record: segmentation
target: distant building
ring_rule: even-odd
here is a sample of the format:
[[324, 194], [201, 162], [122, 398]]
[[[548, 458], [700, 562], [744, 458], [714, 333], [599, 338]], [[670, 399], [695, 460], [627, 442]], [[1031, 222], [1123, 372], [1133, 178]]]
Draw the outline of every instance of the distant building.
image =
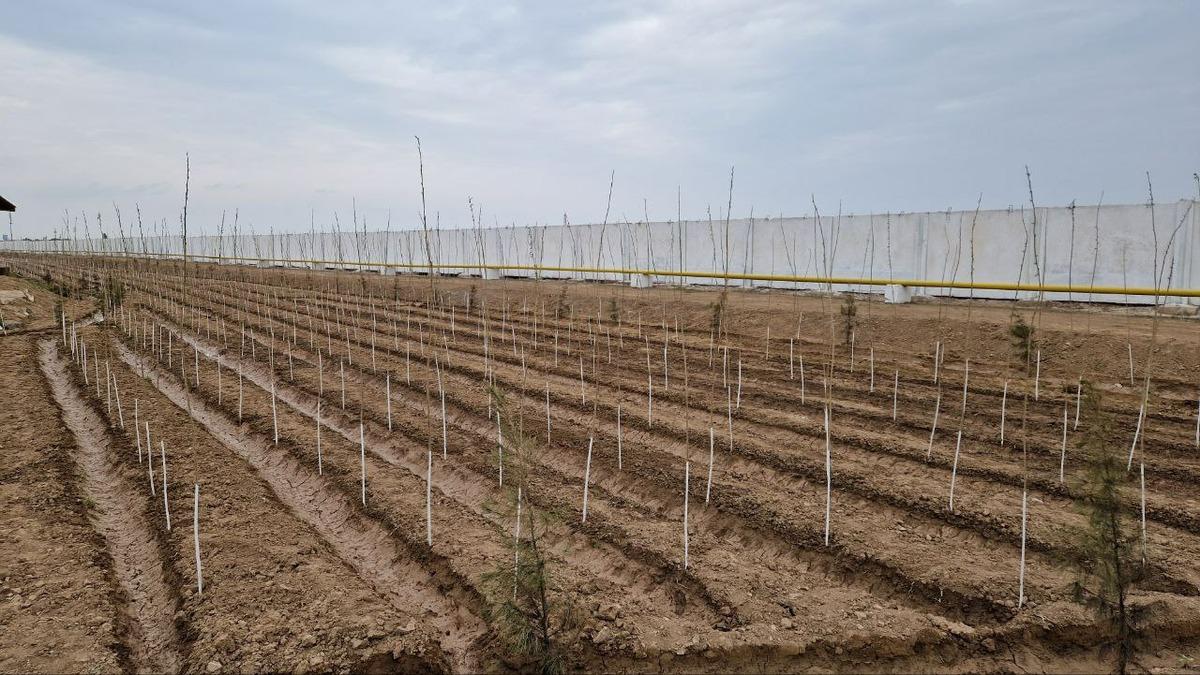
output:
[[0, 212], [9, 212], [9, 222], [10, 234], [3, 236], [3, 241], [8, 241], [13, 239], [12, 232], [12, 219], [11, 212], [14, 212], [16, 209], [15, 205], [7, 200], [0, 196]]

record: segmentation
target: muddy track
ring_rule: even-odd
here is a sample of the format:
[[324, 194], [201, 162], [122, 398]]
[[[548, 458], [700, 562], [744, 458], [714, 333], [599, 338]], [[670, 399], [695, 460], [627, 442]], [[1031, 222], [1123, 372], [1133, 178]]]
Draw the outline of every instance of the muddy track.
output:
[[387, 531], [356, 508], [352, 501], [317, 477], [314, 473], [259, 435], [249, 433], [196, 397], [189, 394], [170, 374], [131, 351], [122, 342], [113, 342], [121, 360], [132, 369], [152, 375], [149, 379], [158, 390], [178, 407], [189, 410], [193, 418], [215, 438], [249, 464], [270, 486], [278, 499], [302, 520], [315, 529], [368, 585], [402, 611], [422, 608], [443, 635], [443, 648], [457, 671], [469, 672], [478, 668], [478, 644], [485, 631], [482, 620], [469, 609], [453, 599], [428, 571], [402, 553]]
[[114, 566], [114, 572], [126, 599], [125, 611], [128, 629], [123, 638], [136, 671], [173, 672], [181, 667], [181, 640], [175, 625], [178, 595], [168, 584], [164, 567], [166, 563], [150, 521], [144, 516], [146, 503], [134, 486], [130, 484], [112, 456], [114, 443], [105, 423], [80, 394], [54, 341], [50, 339], [40, 343], [39, 363], [66, 425], [76, 441], [76, 460], [82, 481], [82, 492], [95, 506], [89, 510], [89, 516], [105, 541]]

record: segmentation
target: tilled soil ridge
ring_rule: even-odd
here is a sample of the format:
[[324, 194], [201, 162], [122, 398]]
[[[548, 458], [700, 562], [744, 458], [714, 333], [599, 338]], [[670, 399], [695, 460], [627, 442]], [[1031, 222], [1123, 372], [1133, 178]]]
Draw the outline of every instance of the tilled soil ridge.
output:
[[74, 436], [78, 450], [76, 457], [86, 497], [95, 504], [90, 513], [96, 528], [104, 537], [113, 562], [115, 574], [128, 601], [125, 607], [128, 629], [123, 637], [133, 665], [138, 671], [161, 672], [178, 670], [180, 663], [180, 640], [173, 622], [178, 600], [168, 585], [152, 527], [142, 514], [141, 499], [133, 486], [127, 482], [110, 457], [111, 439], [104, 422], [85, 402], [67, 371], [67, 366], [52, 339], [41, 342], [39, 363], [61, 412], [64, 423]]

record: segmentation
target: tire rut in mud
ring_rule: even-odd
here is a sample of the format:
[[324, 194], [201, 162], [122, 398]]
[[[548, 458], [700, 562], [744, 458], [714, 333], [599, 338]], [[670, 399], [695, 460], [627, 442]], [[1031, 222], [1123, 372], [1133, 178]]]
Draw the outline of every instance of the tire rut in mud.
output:
[[431, 622], [438, 627], [443, 637], [443, 648], [457, 671], [469, 672], [478, 668], [476, 648], [485, 628], [481, 618], [444, 595], [437, 580], [419, 563], [400, 554], [390, 534], [380, 525], [358, 510], [348, 498], [266, 439], [244, 431], [221, 413], [188, 392], [157, 365], [134, 353], [120, 341], [113, 341], [118, 357], [135, 372], [146, 372], [152, 385], [179, 408], [190, 409], [192, 417], [215, 438], [251, 466], [271, 488], [278, 500], [321, 535], [353, 570], [378, 593], [402, 611], [411, 612], [417, 606], [432, 615]]
[[137, 671], [166, 672], [178, 670], [182, 661], [180, 639], [173, 621], [178, 603], [176, 594], [168, 584], [157, 540], [150, 522], [143, 516], [144, 504], [133, 485], [129, 484], [111, 458], [112, 437], [101, 419], [80, 394], [53, 339], [40, 343], [39, 363], [54, 398], [62, 411], [62, 420], [76, 441], [76, 460], [82, 480], [83, 494], [96, 505], [89, 513], [95, 527], [103, 536], [113, 563], [115, 574], [127, 601], [124, 609], [128, 626], [124, 639], [133, 666]]

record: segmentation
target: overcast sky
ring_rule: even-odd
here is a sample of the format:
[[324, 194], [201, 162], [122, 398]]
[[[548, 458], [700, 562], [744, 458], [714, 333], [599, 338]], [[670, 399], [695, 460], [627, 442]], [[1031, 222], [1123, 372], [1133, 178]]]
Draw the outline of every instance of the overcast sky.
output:
[[351, 219], [352, 199], [371, 229], [412, 227], [420, 202], [414, 135], [422, 137], [430, 218], [450, 227], [469, 223], [468, 196], [481, 206], [487, 224], [593, 222], [603, 219], [610, 174], [615, 171], [611, 220], [674, 219], [678, 189], [685, 219], [725, 209], [730, 167], [736, 166], [732, 214], [807, 214], [814, 196], [822, 211], [919, 211], [984, 206], [1003, 207], [1026, 200], [1024, 164], [1031, 165], [1038, 204], [1117, 202], [1146, 201], [1145, 171], [1151, 172], [1159, 201], [1195, 196], [1200, 152], [1200, 1], [1018, 0], [777, 2], [767, 0], [573, 3], [444, 2], [380, 9], [375, 2], [38, 1], [7, 4], [0, 32], [0, 194], [17, 203], [17, 236], [43, 236], [86, 213], [115, 232], [114, 201], [128, 224], [138, 203], [144, 218], [177, 224], [183, 189], [185, 152], [191, 155], [190, 226], [214, 234], [222, 211], [239, 210], [242, 229], [294, 231]]

